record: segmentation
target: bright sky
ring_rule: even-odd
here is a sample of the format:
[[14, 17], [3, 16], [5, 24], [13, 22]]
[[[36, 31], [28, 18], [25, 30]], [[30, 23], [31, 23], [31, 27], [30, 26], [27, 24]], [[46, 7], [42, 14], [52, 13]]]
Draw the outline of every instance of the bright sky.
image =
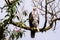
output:
[[[41, 32], [36, 33], [35, 38], [31, 38], [30, 36], [30, 32], [31, 31], [27, 30], [26, 29], [25, 36], [23, 34], [23, 37], [17, 40], [60, 40], [60, 26], [59, 28], [60, 24], [60, 21], [58, 21], [56, 28], [56, 30], [54, 32], [53, 29], [51, 29], [46, 32], [41, 33]], [[32, 11], [32, 8], [31, 4], [32, 6], [31, 0], [23, 0], [25, 1], [24, 4], [25, 5], [24, 9], [27, 10], [28, 10], [28, 12]], [[41, 21], [40, 19], [40, 25], [38, 26], [42, 26], [44, 21], [44, 18], [40, 16]], [[4, 13], [6, 12], [1, 13], [0, 11], [0, 19], [3, 18], [4, 18]], [[4, 4], [3, 0], [0, 0], [0, 7], [2, 7], [5, 3]], [[11, 24], [9, 27], [11, 29], [12, 28], [13, 30], [14, 26], [13, 28]], [[27, 21], [26, 23], [28, 25], [29, 25]], [[42, 20], [42, 18], [43, 18], [43, 19]]]

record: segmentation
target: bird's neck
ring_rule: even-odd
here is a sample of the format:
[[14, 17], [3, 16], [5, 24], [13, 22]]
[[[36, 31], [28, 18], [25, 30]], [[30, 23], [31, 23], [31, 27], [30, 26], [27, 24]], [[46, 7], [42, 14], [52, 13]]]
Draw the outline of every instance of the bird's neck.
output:
[[37, 14], [37, 11], [33, 11], [32, 13], [33, 15]]

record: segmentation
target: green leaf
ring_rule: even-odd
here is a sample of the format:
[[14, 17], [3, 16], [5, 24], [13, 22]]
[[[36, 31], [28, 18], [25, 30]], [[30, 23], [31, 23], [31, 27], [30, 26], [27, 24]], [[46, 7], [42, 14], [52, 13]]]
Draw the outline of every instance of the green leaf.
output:
[[16, 36], [16, 39], [20, 38], [19, 37], [19, 32]]
[[19, 19], [19, 17], [17, 16], [18, 21]]
[[23, 32], [26, 32], [24, 29]]
[[19, 33], [19, 34], [22, 39], [22, 34], [24, 33], [20, 32]]
[[4, 19], [0, 19], [2, 21]]
[[26, 10], [25, 12], [24, 10], [23, 15], [27, 16]]
[[20, 5], [19, 1], [18, 4], [19, 5]]
[[10, 15], [8, 14], [6, 15], [4, 16], [6, 17]]
[[12, 36], [12, 40], [14, 40], [14, 37], [13, 32], [11, 38]]
[[30, 19], [28, 17], [24, 22], [24, 23], [28, 20]]

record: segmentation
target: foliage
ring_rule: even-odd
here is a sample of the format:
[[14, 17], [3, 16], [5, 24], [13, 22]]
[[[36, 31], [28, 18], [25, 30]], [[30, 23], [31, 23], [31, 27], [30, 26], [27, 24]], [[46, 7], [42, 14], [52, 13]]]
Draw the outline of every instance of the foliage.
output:
[[[23, 38], [22, 37], [25, 31], [20, 29], [15, 29], [17, 30], [13, 29], [13, 31], [10, 30], [9, 32], [7, 28], [4, 32], [4, 37], [6, 39], [5, 37], [10, 36], [8, 40], [12, 40], [10, 39], [14, 40], [16, 37], [16, 40], [19, 38]], [[9, 34], [11, 35], [8, 35]]]
[[[0, 29], [1, 29], [0, 31], [3, 30], [1, 33], [2, 35], [0, 37], [2, 36], [2, 38], [0, 38], [0, 39], [4, 38], [5, 36], [4, 37], [2, 36], [4, 32], [4, 30], [6, 30], [7, 28], [5, 28], [6, 27], [6, 25], [8, 25], [12, 23], [12, 19], [17, 17], [18, 20], [19, 20], [19, 17], [16, 15], [19, 12], [17, 11], [17, 6], [19, 6], [22, 1], [21, 0], [13, 0], [13, 1], [5, 0], [6, 3], [6, 5], [4, 5], [4, 7], [1, 8], [2, 9], [6, 8], [6, 12], [8, 13], [5, 15], [5, 18], [8, 17], [8, 18], [4, 20], [4, 19], [1, 19], [2, 22], [0, 22]], [[18, 39], [20, 35], [21, 38], [23, 34], [25, 32], [20, 30], [20, 32], [16, 32], [16, 34], [14, 34], [14, 30], [11, 36], [13, 40], [15, 36]], [[10, 33], [10, 31], [7, 30], [7, 32], [4, 33]], [[2, 28], [3, 27], [3, 29]], [[2, 10], [3, 11], [3, 10]], [[3, 20], [3, 21], [2, 20]], [[5, 35], [5, 34], [4, 34]], [[16, 35], [17, 34], [17, 35]]]

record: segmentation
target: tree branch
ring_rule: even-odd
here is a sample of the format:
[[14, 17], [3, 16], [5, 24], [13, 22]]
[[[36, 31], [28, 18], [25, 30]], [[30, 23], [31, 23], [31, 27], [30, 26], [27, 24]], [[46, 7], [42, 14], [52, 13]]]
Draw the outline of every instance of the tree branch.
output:
[[[18, 27], [28, 30], [31, 30], [29, 31], [33, 30], [37, 32], [42, 32], [41, 29], [43, 28], [36, 29], [38, 28], [31, 28], [25, 25], [26, 24], [22, 24], [19, 22], [12, 22], [12, 24]], [[52, 28], [53, 27], [53, 23], [58, 20], [60, 20], [60, 18], [55, 18], [57, 19], [52, 20], [49, 26], [44, 29], [43, 31], [46, 31]]]

